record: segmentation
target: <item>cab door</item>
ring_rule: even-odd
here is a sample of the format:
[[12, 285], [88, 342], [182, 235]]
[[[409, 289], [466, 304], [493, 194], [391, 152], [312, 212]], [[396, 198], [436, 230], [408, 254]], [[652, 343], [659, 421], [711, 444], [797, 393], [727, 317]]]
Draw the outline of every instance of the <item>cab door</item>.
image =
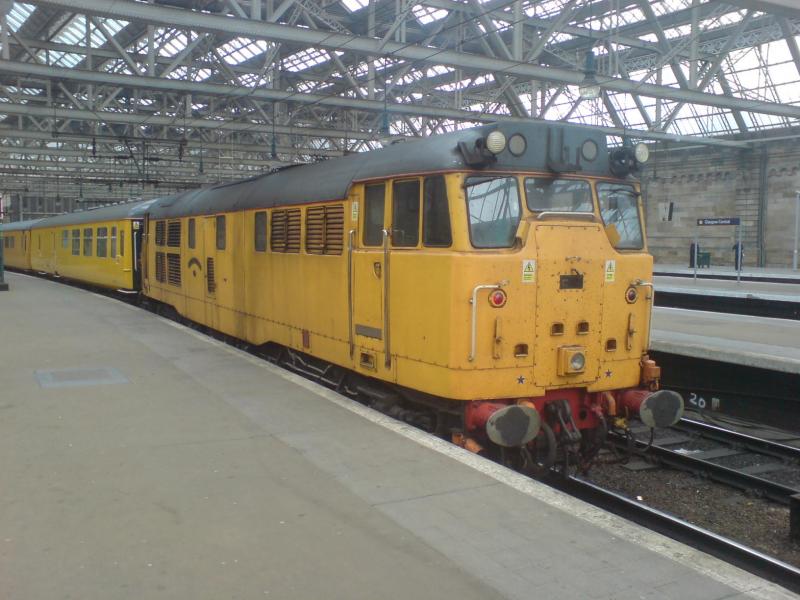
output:
[[389, 235], [387, 223], [387, 184], [383, 183], [366, 184], [361, 195], [356, 197], [355, 201], [363, 200], [363, 207], [360, 230], [355, 237], [352, 254], [353, 316], [352, 320], [355, 351], [354, 365], [366, 371], [381, 372], [391, 365], [385, 350], [388, 342], [386, 338], [388, 333], [384, 325], [385, 293], [388, 275], [386, 271], [388, 253]]

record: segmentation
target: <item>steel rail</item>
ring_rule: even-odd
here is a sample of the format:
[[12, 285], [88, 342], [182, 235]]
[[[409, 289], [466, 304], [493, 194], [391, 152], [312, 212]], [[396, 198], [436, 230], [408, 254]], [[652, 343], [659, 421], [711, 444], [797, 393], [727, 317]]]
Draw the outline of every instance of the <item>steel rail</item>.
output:
[[620, 516], [735, 565], [751, 573], [785, 587], [794, 592], [800, 592], [800, 569], [747, 546], [688, 522], [670, 514], [651, 507], [576, 477], [570, 477], [566, 479], [552, 478], [549, 485], [596, 506]]
[[700, 433], [703, 437], [726, 443], [734, 443], [739, 444], [749, 449], [778, 458], [794, 461], [800, 461], [800, 447], [793, 446], [743, 433], [727, 429], [723, 427], [684, 417], [674, 428], [694, 433]]
[[[774, 501], [789, 506], [791, 496], [800, 493], [800, 489], [795, 488], [740, 471], [733, 468], [678, 452], [656, 445], [649, 446], [644, 442], [636, 439], [636, 446], [640, 448], [647, 448], [647, 454], [656, 457], [660, 462], [676, 469], [706, 476], [712, 480], [746, 491], [755, 491]], [[626, 440], [612, 433], [613, 442], [621, 447], [626, 447]]]

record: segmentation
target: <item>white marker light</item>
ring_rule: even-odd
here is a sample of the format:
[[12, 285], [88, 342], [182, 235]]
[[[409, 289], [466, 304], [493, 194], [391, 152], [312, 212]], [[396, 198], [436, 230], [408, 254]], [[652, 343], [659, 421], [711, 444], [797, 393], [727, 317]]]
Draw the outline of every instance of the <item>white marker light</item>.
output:
[[649, 157], [649, 150], [648, 146], [644, 143], [641, 142], [635, 145], [634, 153], [635, 159], [640, 163], [644, 163], [648, 161]]
[[506, 146], [506, 137], [501, 131], [492, 131], [486, 138], [486, 148], [493, 154], [498, 154], [504, 150]]
[[570, 368], [574, 371], [582, 371], [585, 366], [585, 357], [583, 353], [578, 352], [574, 354], [570, 359]]

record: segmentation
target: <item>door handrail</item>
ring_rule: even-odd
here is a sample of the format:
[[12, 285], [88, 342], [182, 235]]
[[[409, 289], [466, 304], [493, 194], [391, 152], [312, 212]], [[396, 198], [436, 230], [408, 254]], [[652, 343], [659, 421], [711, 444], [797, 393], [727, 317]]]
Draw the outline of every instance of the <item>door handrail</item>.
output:
[[477, 295], [479, 291], [487, 289], [496, 289], [504, 287], [509, 284], [509, 280], [504, 280], [493, 284], [479, 284], [474, 287], [469, 301], [472, 305], [471, 330], [471, 340], [470, 353], [468, 357], [469, 362], [473, 362], [475, 358], [476, 354], [477, 322]]
[[389, 283], [390, 275], [390, 253], [389, 249], [390, 237], [390, 232], [386, 229], [382, 229], [383, 240], [384, 262], [383, 272], [384, 282], [384, 309], [383, 328], [385, 363], [386, 369], [391, 366], [389, 321], [390, 313], [390, 304], [389, 297], [390, 287]]
[[348, 234], [347, 282], [348, 288], [348, 331], [349, 349], [350, 357], [353, 358], [355, 348], [353, 330], [353, 256], [355, 229], [351, 229]]

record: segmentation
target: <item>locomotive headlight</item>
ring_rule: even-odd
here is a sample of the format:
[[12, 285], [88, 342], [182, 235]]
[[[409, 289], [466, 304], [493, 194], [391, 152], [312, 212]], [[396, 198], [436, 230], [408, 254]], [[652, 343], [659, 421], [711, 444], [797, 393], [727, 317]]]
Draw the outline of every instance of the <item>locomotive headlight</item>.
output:
[[648, 161], [649, 157], [649, 150], [648, 146], [644, 143], [640, 142], [641, 143], [637, 143], [634, 149], [634, 157], [638, 163], [644, 163]]
[[507, 142], [506, 137], [501, 131], [492, 131], [486, 138], [486, 148], [493, 154], [498, 154], [504, 150]]
[[625, 294], [626, 301], [630, 304], [635, 303], [638, 298], [638, 293], [635, 287], [628, 287]]
[[570, 369], [574, 372], [580, 372], [584, 370], [585, 366], [585, 355], [581, 352], [577, 352], [572, 355], [570, 362]]

